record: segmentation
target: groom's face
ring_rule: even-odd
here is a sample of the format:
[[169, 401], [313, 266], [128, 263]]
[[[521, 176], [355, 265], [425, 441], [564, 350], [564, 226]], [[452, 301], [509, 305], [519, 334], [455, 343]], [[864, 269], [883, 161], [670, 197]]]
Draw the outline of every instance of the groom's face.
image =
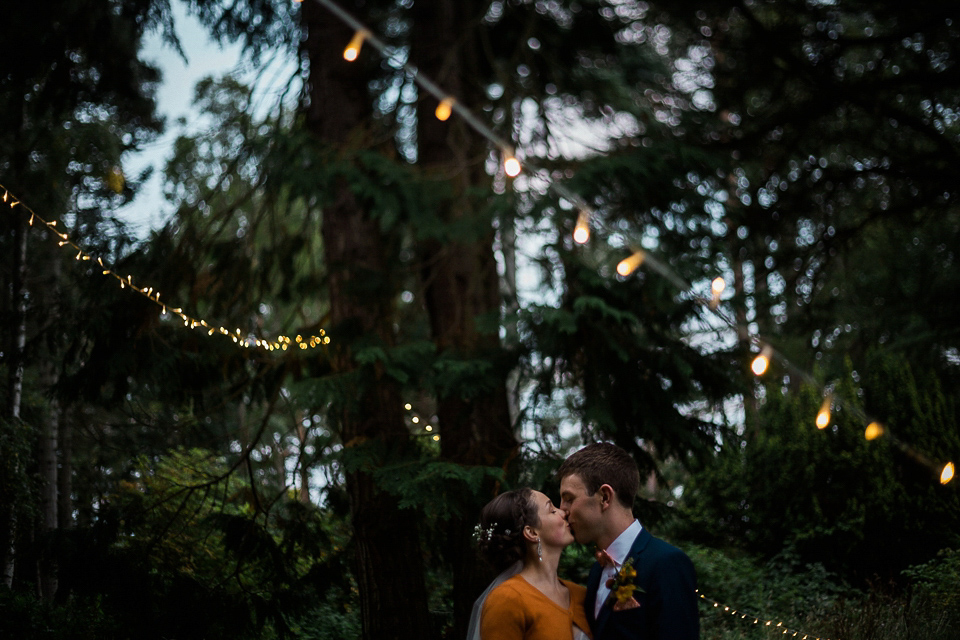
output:
[[584, 544], [591, 544], [596, 542], [599, 533], [602, 514], [600, 496], [599, 492], [588, 494], [586, 486], [577, 474], [569, 474], [562, 479], [560, 485], [560, 509], [566, 512], [568, 522], [577, 542]]

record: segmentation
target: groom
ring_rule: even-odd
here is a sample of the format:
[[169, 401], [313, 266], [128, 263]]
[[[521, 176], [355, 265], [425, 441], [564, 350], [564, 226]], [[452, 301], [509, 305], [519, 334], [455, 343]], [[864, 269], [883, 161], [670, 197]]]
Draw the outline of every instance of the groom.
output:
[[594, 640], [697, 640], [699, 636], [698, 600], [694, 567], [689, 559], [682, 551], [655, 537], [633, 517], [632, 506], [640, 485], [637, 465], [627, 452], [613, 444], [596, 442], [571, 455], [559, 468], [561, 509], [566, 512], [570, 526], [577, 541], [582, 544], [595, 544], [600, 551], [588, 579], [585, 607]]

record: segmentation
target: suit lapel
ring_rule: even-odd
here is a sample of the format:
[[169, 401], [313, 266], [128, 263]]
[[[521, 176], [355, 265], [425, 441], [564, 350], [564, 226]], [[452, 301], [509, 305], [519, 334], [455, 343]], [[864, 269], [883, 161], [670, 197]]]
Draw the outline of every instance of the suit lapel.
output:
[[[634, 558], [634, 568], [639, 568], [640, 562], [639, 556], [645, 549], [652, 537], [645, 526], [635, 540], [627, 557]], [[613, 610], [611, 602], [608, 600], [602, 607], [593, 626], [594, 636], [595, 640], [599, 640], [602, 636], [603, 627], [606, 625]], [[596, 600], [596, 594], [599, 584], [599, 577], [600, 571], [597, 571], [596, 581], [596, 585], [593, 590], [593, 597], [588, 600], [590, 607], [588, 611], [589, 619], [592, 620], [593, 607]], [[593, 578], [593, 572], [591, 572], [591, 578]], [[600, 566], [595, 564], [595, 568]]]
[[591, 568], [588, 578], [586, 594], [584, 604], [585, 611], [588, 622], [592, 631], [596, 622], [594, 611], [595, 607], [596, 596], [599, 586], [602, 569], [599, 563], [595, 563]]

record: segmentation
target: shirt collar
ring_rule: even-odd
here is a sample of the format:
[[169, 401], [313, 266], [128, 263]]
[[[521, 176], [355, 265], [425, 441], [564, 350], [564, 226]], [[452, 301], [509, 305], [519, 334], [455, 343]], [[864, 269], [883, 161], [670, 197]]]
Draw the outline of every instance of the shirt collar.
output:
[[634, 520], [632, 524], [620, 534], [606, 550], [618, 567], [621, 566], [628, 555], [635, 540], [642, 530], [642, 527], [638, 520]]

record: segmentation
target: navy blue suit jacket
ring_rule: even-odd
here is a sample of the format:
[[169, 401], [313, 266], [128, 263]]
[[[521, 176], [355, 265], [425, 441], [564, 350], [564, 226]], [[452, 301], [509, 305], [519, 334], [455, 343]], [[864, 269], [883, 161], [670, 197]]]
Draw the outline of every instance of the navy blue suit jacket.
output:
[[589, 575], [585, 604], [587, 619], [590, 624], [594, 640], [699, 640], [698, 600], [695, 571], [691, 561], [681, 550], [651, 535], [645, 527], [633, 543], [628, 557], [632, 557], [637, 576], [634, 583], [645, 592], [636, 591], [635, 596], [641, 607], [616, 612], [612, 610], [612, 604], [608, 599], [595, 619], [594, 608], [602, 569], [598, 563], [593, 566]]

